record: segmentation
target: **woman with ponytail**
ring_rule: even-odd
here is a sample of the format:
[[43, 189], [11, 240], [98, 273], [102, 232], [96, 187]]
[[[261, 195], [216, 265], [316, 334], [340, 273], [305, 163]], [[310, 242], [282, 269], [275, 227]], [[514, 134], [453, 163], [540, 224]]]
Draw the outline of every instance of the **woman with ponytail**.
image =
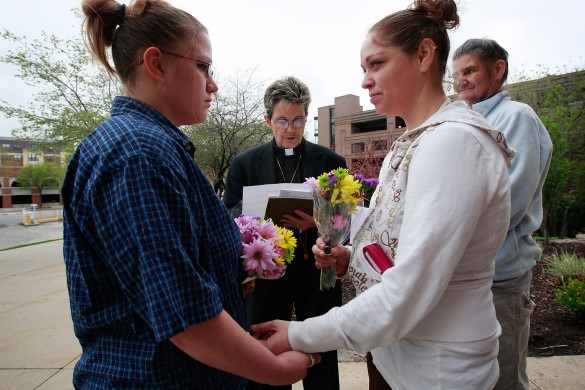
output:
[[81, 7], [85, 16], [85, 38], [92, 53], [113, 77], [119, 77], [125, 94], [114, 99], [110, 118], [96, 128], [81, 142], [69, 164], [62, 191], [64, 214], [64, 255], [74, 330], [83, 351], [72, 376], [76, 389], [246, 389], [247, 379], [276, 385], [293, 383], [303, 378], [308, 368], [320, 360], [320, 356], [297, 352], [274, 355], [248, 333], [238, 270], [241, 242], [240, 233], [229, 213], [193, 159], [194, 146], [178, 126], [200, 123], [206, 119], [214, 91], [219, 90], [212, 73], [212, 48], [207, 30], [196, 18], [162, 0], [135, 0], [127, 7], [112, 0], [84, 0]]

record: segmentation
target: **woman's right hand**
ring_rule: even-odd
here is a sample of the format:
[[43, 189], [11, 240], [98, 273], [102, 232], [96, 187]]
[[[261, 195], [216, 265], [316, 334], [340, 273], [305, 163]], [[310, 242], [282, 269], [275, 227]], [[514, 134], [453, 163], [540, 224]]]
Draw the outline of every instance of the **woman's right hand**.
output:
[[349, 264], [350, 254], [346, 247], [339, 245], [329, 248], [321, 236], [317, 240], [315, 245], [313, 245], [312, 250], [315, 256], [316, 264], [315, 264], [318, 269], [322, 269], [332, 265], [332, 264], [336, 264], [336, 271], [337, 275], [344, 275], [346, 272]]

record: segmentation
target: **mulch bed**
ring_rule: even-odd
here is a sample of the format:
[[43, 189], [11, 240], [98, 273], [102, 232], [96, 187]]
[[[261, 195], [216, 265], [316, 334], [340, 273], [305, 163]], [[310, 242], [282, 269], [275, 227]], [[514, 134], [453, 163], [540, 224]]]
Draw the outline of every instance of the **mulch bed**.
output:
[[[531, 326], [528, 356], [535, 357], [574, 355], [585, 355], [585, 316], [580, 316], [562, 307], [555, 299], [554, 289], [560, 287], [560, 281], [550, 275], [546, 271], [546, 267], [551, 255], [557, 251], [564, 250], [571, 253], [576, 253], [580, 256], [585, 258], [585, 240], [556, 240], [546, 247], [542, 259], [533, 270], [533, 278], [531, 288], [531, 299], [536, 303], [536, 307], [531, 317]], [[342, 280], [343, 304], [355, 297], [355, 291], [349, 281]]]

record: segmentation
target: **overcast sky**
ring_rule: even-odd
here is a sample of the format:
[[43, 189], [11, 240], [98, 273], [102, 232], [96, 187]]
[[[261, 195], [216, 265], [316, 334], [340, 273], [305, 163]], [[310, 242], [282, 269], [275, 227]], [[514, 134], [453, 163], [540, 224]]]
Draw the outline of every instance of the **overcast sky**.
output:
[[[215, 69], [220, 77], [234, 74], [237, 69], [246, 70], [256, 68], [256, 78], [267, 83], [279, 77], [293, 75], [304, 81], [310, 88], [313, 99], [310, 109], [310, 118], [316, 116], [318, 107], [333, 104], [334, 97], [349, 94], [359, 95], [364, 109], [373, 109], [366, 92], [360, 88], [362, 74], [359, 62], [359, 49], [369, 27], [384, 16], [408, 6], [411, 0], [303, 0], [289, 1], [267, 0], [216, 0], [212, 1], [170, 0], [172, 4], [191, 13], [207, 26], [211, 36]], [[539, 68], [566, 69], [585, 68], [585, 24], [582, 19], [585, 12], [585, 2], [580, 0], [457, 0], [461, 22], [460, 28], [450, 34], [452, 51], [469, 38], [487, 37], [497, 40], [510, 54], [510, 82], [520, 74], [529, 75], [537, 73]], [[23, 1], [4, 1], [0, 15], [0, 28], [31, 38], [38, 37], [42, 31], [65, 38], [80, 36], [80, 22], [71, 10], [80, 6], [81, 0], [27, 0]], [[31, 90], [15, 77], [16, 68], [0, 63], [0, 98], [14, 105], [20, 105], [32, 101]], [[19, 126], [17, 121], [4, 118], [0, 113], [0, 136], [9, 136], [12, 129]], [[7, 43], [0, 39], [0, 53], [5, 54], [8, 49]], [[312, 130], [313, 124], [311, 120], [307, 126]]]

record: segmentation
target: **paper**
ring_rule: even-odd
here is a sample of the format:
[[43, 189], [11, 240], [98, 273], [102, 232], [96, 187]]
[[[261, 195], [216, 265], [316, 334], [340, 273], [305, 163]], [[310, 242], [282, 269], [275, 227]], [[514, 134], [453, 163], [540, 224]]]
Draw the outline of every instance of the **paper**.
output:
[[[309, 186], [303, 183], [280, 183], [278, 184], [274, 184], [251, 186], [244, 186], [243, 189], [242, 210], [242, 214], [250, 216], [264, 218], [269, 196], [279, 197], [282, 190], [290, 195], [298, 192], [309, 193]], [[297, 198], [301, 196], [293, 196]]]
[[351, 217], [350, 240], [350, 244], [352, 244], [356, 234], [357, 234], [358, 230], [364, 222], [369, 213], [369, 209], [365, 207], [358, 206], [354, 212]]

